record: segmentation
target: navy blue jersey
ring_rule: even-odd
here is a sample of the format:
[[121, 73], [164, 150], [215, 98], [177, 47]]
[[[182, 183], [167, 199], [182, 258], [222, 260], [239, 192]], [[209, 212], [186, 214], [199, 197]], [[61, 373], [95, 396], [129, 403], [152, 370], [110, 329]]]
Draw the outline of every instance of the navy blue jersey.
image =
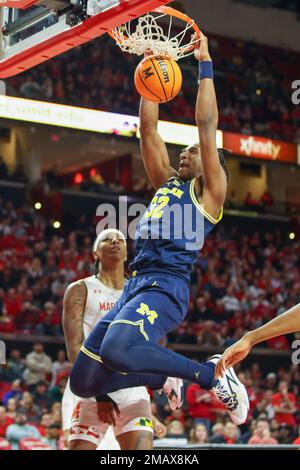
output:
[[135, 257], [131, 267], [140, 273], [155, 272], [163, 272], [177, 275], [189, 280], [191, 268], [195, 262], [207, 236], [222, 217], [222, 210], [218, 220], [210, 216], [199, 202], [195, 192], [195, 179], [185, 182], [176, 177], [171, 177], [168, 182], [157, 191], [145, 213], [138, 224], [136, 234], [136, 248]]

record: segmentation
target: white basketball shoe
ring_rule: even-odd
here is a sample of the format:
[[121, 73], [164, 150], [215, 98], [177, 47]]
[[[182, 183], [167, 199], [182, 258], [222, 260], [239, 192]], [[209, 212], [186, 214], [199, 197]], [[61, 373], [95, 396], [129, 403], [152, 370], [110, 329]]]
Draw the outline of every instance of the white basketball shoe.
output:
[[[233, 422], [237, 425], [243, 424], [247, 419], [249, 408], [249, 398], [245, 386], [240, 382], [235, 373], [233, 368], [229, 368], [224, 374], [223, 378], [219, 377], [216, 383], [211, 390], [217, 398], [226, 408]], [[222, 355], [215, 355], [207, 361], [216, 364]]]

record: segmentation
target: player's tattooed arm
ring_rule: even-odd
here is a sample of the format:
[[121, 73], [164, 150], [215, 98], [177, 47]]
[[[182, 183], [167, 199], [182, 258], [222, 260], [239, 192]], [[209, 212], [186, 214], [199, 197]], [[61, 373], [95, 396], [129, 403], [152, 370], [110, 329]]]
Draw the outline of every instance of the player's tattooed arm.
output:
[[[197, 98], [195, 114], [196, 122], [198, 127], [201, 153], [202, 168], [204, 179], [204, 189], [208, 194], [208, 199], [203, 201], [208, 207], [208, 211], [218, 214], [221, 207], [223, 206], [226, 195], [227, 185], [226, 177], [219, 160], [219, 156], [216, 143], [216, 139], [218, 124], [218, 109], [214, 81], [210, 78], [204, 78], [199, 81], [199, 88]], [[200, 62], [210, 62], [212, 61], [208, 48], [208, 40], [203, 34], [195, 51], [195, 57]]]
[[85, 283], [80, 281], [70, 285], [66, 290], [63, 301], [63, 314], [62, 321], [68, 356], [71, 363], [74, 363], [82, 345], [84, 337], [83, 334], [83, 319], [87, 296], [87, 289]]
[[142, 157], [146, 171], [151, 183], [155, 189], [157, 189], [167, 182], [171, 176], [177, 176], [178, 174], [171, 166], [167, 149], [165, 144], [159, 134], [157, 129], [158, 125], [159, 109], [158, 104], [149, 101], [141, 97], [140, 106], [140, 121], [141, 143], [141, 149]]

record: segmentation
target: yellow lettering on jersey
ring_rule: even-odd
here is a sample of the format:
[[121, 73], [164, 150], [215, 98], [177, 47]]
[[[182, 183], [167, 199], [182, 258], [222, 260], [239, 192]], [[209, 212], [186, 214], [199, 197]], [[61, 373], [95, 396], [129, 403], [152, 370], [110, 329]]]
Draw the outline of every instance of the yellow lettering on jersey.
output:
[[146, 213], [145, 214], [145, 218], [150, 218], [152, 216], [153, 212], [153, 211], [155, 208], [157, 204], [158, 196], [154, 196]]
[[149, 322], [153, 325], [158, 315], [155, 310], [150, 310], [148, 305], [144, 303], [141, 303], [139, 308], [135, 311], [138, 313], [144, 316], [146, 315]]
[[174, 192], [174, 195], [180, 199], [184, 193], [185, 192], [177, 188], [173, 188]]
[[159, 205], [153, 210], [152, 218], [158, 219], [162, 217], [163, 213], [163, 210], [162, 210], [169, 202], [169, 197], [165, 196], [161, 196], [158, 200]]
[[169, 197], [165, 196], [157, 197], [159, 196], [154, 196], [148, 209], [144, 217], [148, 219], [152, 217], [153, 218], [157, 219], [162, 217], [163, 213], [163, 209], [169, 202]]
[[160, 189], [159, 189], [156, 194], [156, 195], [160, 194], [165, 195], [171, 194], [180, 199], [184, 193], [183, 191], [175, 187], [174, 187], [171, 189], [165, 187]]

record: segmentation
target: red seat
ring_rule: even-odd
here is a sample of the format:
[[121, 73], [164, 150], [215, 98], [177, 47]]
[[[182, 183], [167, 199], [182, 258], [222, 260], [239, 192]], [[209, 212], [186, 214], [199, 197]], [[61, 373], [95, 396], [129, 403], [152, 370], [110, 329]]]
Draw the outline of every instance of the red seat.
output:
[[8, 440], [4, 438], [0, 437], [0, 451], [2, 450], [6, 451], [11, 450], [11, 446]]
[[39, 439], [33, 438], [24, 438], [20, 440], [19, 445], [20, 450], [32, 450], [33, 447], [37, 445], [44, 445]]
[[41, 442], [38, 444], [33, 445], [30, 449], [27, 450], [33, 450], [31, 451], [39, 450], [37, 451], [42, 450], [54, 450], [53, 448], [48, 445]]

